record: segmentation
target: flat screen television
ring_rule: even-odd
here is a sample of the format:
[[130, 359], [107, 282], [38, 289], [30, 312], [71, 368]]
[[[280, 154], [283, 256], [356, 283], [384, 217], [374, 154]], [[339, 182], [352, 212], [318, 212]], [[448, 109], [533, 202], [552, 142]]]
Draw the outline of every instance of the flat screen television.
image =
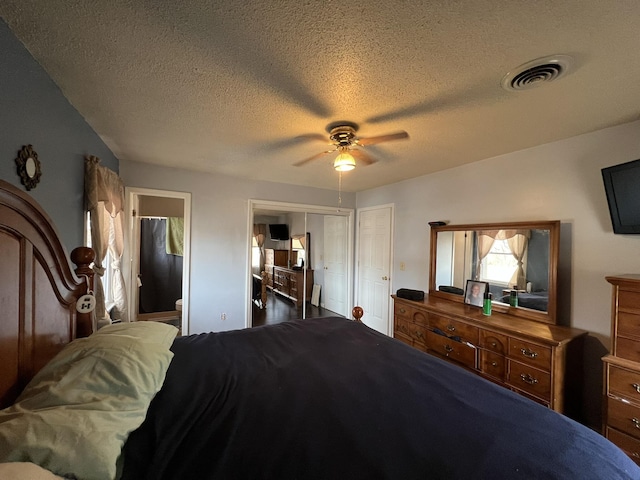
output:
[[614, 233], [619, 234], [640, 234], [640, 159], [609, 167], [602, 169], [603, 180]]
[[289, 230], [287, 224], [269, 224], [270, 239], [275, 241], [280, 240], [289, 240]]

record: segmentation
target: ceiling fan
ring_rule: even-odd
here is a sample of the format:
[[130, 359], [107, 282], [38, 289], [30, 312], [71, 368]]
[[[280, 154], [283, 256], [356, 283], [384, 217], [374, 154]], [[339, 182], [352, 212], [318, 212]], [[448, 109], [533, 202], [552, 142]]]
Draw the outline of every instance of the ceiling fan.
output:
[[[347, 121], [337, 121], [329, 124], [326, 129], [329, 134], [330, 143], [334, 148], [322, 152], [293, 164], [295, 166], [302, 166], [327, 154], [335, 152], [340, 152], [334, 161], [334, 168], [339, 171], [345, 171], [352, 170], [356, 165], [356, 159], [368, 166], [376, 161], [376, 160], [359, 147], [364, 147], [390, 141], [408, 138], [409, 136], [407, 132], [401, 131], [389, 134], [372, 137], [357, 137], [356, 133], [359, 127], [356, 123]], [[298, 138], [315, 139], [326, 141], [326, 136], [321, 134], [308, 134]]]

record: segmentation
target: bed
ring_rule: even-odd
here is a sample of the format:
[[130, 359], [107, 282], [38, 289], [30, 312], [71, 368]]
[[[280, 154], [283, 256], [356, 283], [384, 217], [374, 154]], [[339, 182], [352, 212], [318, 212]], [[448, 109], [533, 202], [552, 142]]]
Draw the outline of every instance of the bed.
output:
[[[532, 309], [544, 312], [546, 312], [548, 307], [548, 292], [544, 291], [538, 292], [518, 292], [518, 306]], [[509, 304], [510, 300], [510, 295], [504, 295], [500, 300], [502, 303]]]
[[[361, 323], [342, 318], [307, 319], [242, 330], [176, 337], [175, 327], [151, 321], [109, 326], [89, 335], [90, 319], [76, 313], [75, 300], [86, 291], [86, 281], [73, 272], [49, 219], [26, 194], [1, 181], [0, 186], [0, 260], [2, 267], [2, 365], [0, 380], [3, 410], [0, 414], [0, 459], [6, 468], [38, 469], [43, 479], [53, 471], [59, 478], [186, 479], [294, 479], [530, 478], [640, 479], [640, 469], [620, 450], [601, 435], [561, 415], [439, 359], [380, 334]], [[109, 427], [100, 428], [88, 416], [97, 409]], [[44, 422], [48, 414], [58, 420]], [[76, 251], [74, 257], [88, 258]]]

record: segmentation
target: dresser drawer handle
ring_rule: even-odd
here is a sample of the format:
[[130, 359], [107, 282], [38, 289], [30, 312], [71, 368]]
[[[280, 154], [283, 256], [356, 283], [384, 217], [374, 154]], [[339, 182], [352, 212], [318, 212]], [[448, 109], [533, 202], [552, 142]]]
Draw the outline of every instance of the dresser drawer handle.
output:
[[531, 358], [535, 358], [538, 356], [537, 352], [524, 348], [522, 348], [521, 351], [522, 354], [527, 357]]
[[453, 351], [455, 349], [449, 345], [445, 345], [445, 350], [449, 353]]
[[638, 418], [633, 417], [631, 420], [635, 427], [635, 428], [640, 429], [640, 420], [636, 419]]
[[496, 367], [497, 367], [498, 363], [497, 365], [497, 362], [493, 361], [492, 363], [491, 361], [491, 366]]
[[405, 312], [406, 314], [406, 310], [404, 308], [400, 308], [400, 312], [404, 314]]
[[[530, 375], [528, 374], [521, 374], [520, 376], [523, 381], [531, 385], [537, 384], [538, 382], [538, 380]], [[640, 426], [636, 425], [638, 429]]]
[[454, 326], [450, 324], [446, 327], [448, 331], [453, 332], [456, 330], [455, 326]]
[[491, 345], [494, 349], [495, 348], [497, 347], [497, 343], [496, 342], [492, 342]]
[[636, 391], [636, 392], [640, 393], [640, 385], [636, 383], [633, 383], [632, 386]]

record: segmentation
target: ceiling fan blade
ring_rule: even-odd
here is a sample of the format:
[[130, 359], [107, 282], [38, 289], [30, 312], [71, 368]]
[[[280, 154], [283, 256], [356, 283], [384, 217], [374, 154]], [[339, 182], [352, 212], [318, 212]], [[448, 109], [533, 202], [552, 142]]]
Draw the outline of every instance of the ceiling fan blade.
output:
[[384, 135], [373, 137], [364, 138], [360, 138], [355, 142], [359, 145], [365, 146], [370, 145], [378, 144], [384, 142], [408, 138], [410, 137], [406, 131], [401, 131], [391, 134]]
[[295, 167], [301, 166], [307, 163], [317, 159], [329, 153], [335, 152], [337, 150], [335, 149], [331, 150], [328, 150], [312, 156], [303, 160], [293, 164], [293, 166], [297, 166]]
[[375, 163], [377, 160], [372, 157], [366, 152], [365, 151], [356, 149], [353, 149], [349, 151], [357, 160], [365, 164], [365, 165], [369, 165]]

